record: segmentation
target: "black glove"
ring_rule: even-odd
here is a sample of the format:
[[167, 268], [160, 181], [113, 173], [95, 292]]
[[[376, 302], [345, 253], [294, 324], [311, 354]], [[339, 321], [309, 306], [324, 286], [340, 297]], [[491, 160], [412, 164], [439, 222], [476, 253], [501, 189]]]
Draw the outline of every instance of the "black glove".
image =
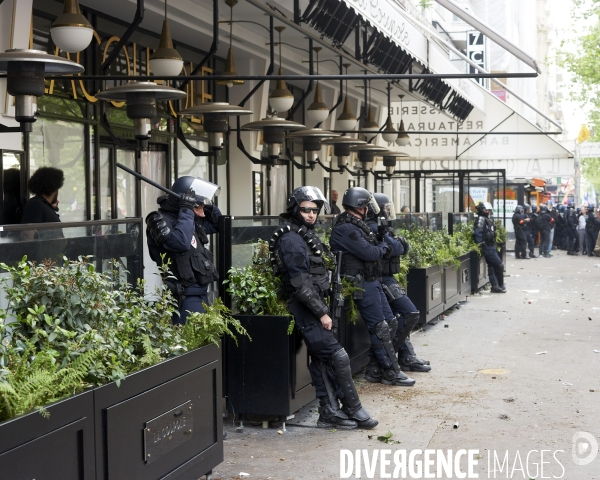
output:
[[387, 243], [385, 243], [386, 250], [382, 258], [384, 260], [388, 260], [392, 255], [392, 246]]
[[218, 220], [216, 212], [214, 210], [214, 205], [212, 204], [205, 204], [204, 207], [204, 211], [206, 220], [213, 224], [217, 225], [218, 224]]
[[403, 254], [406, 255], [408, 252], [410, 248], [410, 246], [407, 240], [403, 237], [397, 237], [397, 238], [403, 246], [404, 252]]
[[179, 203], [179, 209], [186, 208], [193, 209], [197, 204], [195, 193], [193, 189], [189, 188], [181, 197]]

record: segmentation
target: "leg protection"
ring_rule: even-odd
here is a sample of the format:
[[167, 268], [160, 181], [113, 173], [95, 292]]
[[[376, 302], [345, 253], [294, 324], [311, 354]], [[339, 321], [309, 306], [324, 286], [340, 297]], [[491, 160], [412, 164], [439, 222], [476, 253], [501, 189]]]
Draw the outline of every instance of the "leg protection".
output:
[[375, 332], [376, 336], [382, 341], [384, 348], [392, 364], [393, 369], [397, 372], [400, 371], [399, 365], [398, 365], [396, 353], [393, 347], [390, 335], [390, 331], [388, 323], [384, 320], [376, 325]]
[[503, 288], [504, 286], [504, 266], [505, 265], [501, 264], [495, 267], [495, 275], [497, 279], [499, 288]]
[[393, 341], [397, 333], [399, 324], [399, 315], [397, 315], [389, 321], [388, 322], [390, 333], [390, 337]]
[[345, 397], [342, 401], [344, 407], [343, 411], [350, 419], [356, 421], [360, 428], [373, 428], [378, 422], [372, 419], [366, 409], [362, 406], [352, 378], [350, 366], [350, 360], [345, 350], [341, 349], [330, 357], [331, 366], [333, 371], [336, 376]]
[[398, 351], [405, 340], [409, 337], [410, 333], [420, 319], [420, 312], [416, 311], [414, 312], [408, 312], [403, 315], [404, 321], [404, 325], [402, 329], [400, 329], [394, 339], [394, 350]]
[[429, 372], [431, 370], [431, 366], [427, 364], [422, 360], [417, 357], [411, 342], [407, 339], [405, 343], [407, 347], [406, 354], [399, 359], [402, 370], [407, 371]]
[[321, 372], [324, 385], [327, 392], [327, 397], [329, 400], [330, 406], [335, 410], [339, 410], [339, 405], [335, 389], [331, 382], [328, 374], [326, 365], [320, 360], [317, 360], [317, 364]]

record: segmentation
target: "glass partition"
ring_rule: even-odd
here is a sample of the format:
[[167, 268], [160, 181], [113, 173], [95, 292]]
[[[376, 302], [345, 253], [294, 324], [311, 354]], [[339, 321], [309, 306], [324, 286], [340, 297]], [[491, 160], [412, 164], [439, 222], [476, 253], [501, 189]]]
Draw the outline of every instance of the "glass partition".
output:
[[51, 223], [1, 226], [4, 236], [0, 238], [0, 261], [9, 265], [15, 265], [26, 255], [28, 260], [37, 262], [50, 261], [62, 264], [63, 256], [73, 260], [80, 256], [92, 256], [97, 270], [102, 272], [114, 270], [111, 260], [116, 259], [118, 274], [134, 286], [142, 275], [142, 218], [132, 218], [132, 219], [74, 223]]
[[396, 232], [401, 229], [410, 229], [413, 225], [419, 228], [425, 228], [434, 231], [440, 231], [443, 227], [442, 212], [431, 212], [429, 213], [401, 213], [396, 215], [396, 219], [392, 222], [392, 226]]
[[472, 212], [452, 212], [448, 214], [448, 230], [450, 234], [454, 234], [453, 233], [454, 226], [463, 223], [473, 222], [476, 215]]

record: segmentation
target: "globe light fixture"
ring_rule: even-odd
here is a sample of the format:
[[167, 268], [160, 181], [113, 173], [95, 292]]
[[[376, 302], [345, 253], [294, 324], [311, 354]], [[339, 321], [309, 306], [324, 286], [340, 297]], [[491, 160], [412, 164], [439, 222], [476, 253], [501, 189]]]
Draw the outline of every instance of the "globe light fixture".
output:
[[224, 134], [229, 130], [228, 117], [232, 116], [252, 114], [252, 110], [245, 109], [245, 108], [223, 102], [214, 102], [191, 107], [177, 113], [183, 116], [204, 116], [204, 131], [209, 134], [209, 148], [212, 150], [219, 150], [223, 148], [224, 142]]
[[393, 125], [391, 118], [391, 100], [390, 96], [391, 90], [391, 85], [388, 81], [387, 88], [387, 103], [388, 115], [385, 127], [382, 133], [382, 138], [389, 144], [394, 142], [398, 138], [398, 134]]
[[167, 0], [165, 0], [165, 15], [158, 49], [150, 56], [150, 68], [153, 74], [160, 77], [167, 76], [176, 76], [181, 73], [183, 66], [183, 60], [179, 53], [174, 49], [167, 16]]
[[365, 141], [349, 137], [350, 136], [341, 136], [334, 138], [326, 139], [321, 142], [324, 145], [333, 145], [334, 149], [334, 154], [337, 159], [338, 168], [343, 169], [347, 167], [351, 153], [351, 147], [358, 145], [363, 145], [367, 143]]
[[[275, 112], [280, 113], [286, 112], [293, 106], [294, 100], [294, 96], [287, 87], [284, 80], [277, 80], [275, 89], [271, 93], [269, 97], [269, 103], [271, 107]], [[281, 32], [286, 28], [282, 26], [276, 26], [275, 29], [279, 35], [279, 40], [278, 44], [279, 48], [279, 68], [278, 75], [283, 75], [281, 47]]]
[[[322, 93], [319, 81], [317, 79], [313, 101], [307, 110], [307, 116], [314, 124], [318, 124], [323, 122], [329, 115], [329, 108], [324, 102], [322, 97]], [[319, 65], [318, 54], [322, 47], [314, 47], [313, 49], [317, 54], [317, 75], [319, 74], [318, 71]]]
[[186, 94], [180, 90], [150, 82], [137, 82], [110, 88], [96, 94], [96, 98], [105, 101], [125, 101], [127, 105], [127, 117], [134, 120], [134, 136], [138, 141], [141, 149], [147, 148], [147, 142], [151, 135], [151, 119], [157, 117], [157, 101], [177, 100], [185, 98]]
[[[228, 53], [226, 61], [226, 66], [225, 71], [221, 74], [225, 76], [235, 77], [239, 76], [235, 68], [232, 44], [233, 14], [233, 7], [239, 2], [236, 0], [225, 0], [225, 2], [230, 8], [230, 22], [229, 20], [230, 28], [230, 40]], [[239, 79], [232, 78], [225, 80], [220, 80], [216, 81], [217, 84], [224, 85], [231, 87], [235, 85], [240, 85], [244, 84], [244, 81]]]
[[[351, 131], [355, 129], [357, 122], [357, 118], [352, 112], [348, 95], [347, 79], [345, 82], [345, 88], [346, 92], [343, 110], [339, 117], [337, 118], [336, 123], [336, 130], [338, 126], [340, 130]], [[346, 70], [346, 76], [348, 73], [348, 69], [351, 64], [347, 63], [343, 65]]]
[[318, 128], [313, 129], [309, 129], [296, 131], [288, 135], [288, 138], [302, 138], [303, 144], [303, 150], [305, 155], [305, 159], [308, 165], [311, 165], [311, 170], [318, 161], [318, 157], [321, 150], [321, 141], [326, 138], [339, 137], [339, 134]]
[[58, 56], [50, 55], [42, 51], [26, 49], [12, 49], [0, 54], [0, 72], [7, 72], [7, 93], [15, 97], [15, 120], [19, 122], [25, 132], [32, 132], [32, 123], [36, 121], [37, 97], [43, 96], [45, 87], [44, 82], [45, 77], [55, 75], [76, 74], [84, 71], [84, 67], [77, 63]]
[[50, 32], [52, 40], [58, 48], [66, 52], [73, 53], [79, 52], [86, 49], [92, 40], [94, 29], [87, 19], [81, 13], [77, 0], [65, 0], [64, 4], [63, 13], [57, 17], [50, 28]]
[[263, 142], [267, 147], [267, 155], [272, 160], [276, 160], [281, 155], [281, 147], [285, 139], [285, 133], [289, 131], [301, 130], [307, 128], [303, 125], [292, 121], [288, 121], [278, 117], [268, 117], [259, 121], [251, 122], [241, 127], [242, 130], [259, 131], [263, 131]]

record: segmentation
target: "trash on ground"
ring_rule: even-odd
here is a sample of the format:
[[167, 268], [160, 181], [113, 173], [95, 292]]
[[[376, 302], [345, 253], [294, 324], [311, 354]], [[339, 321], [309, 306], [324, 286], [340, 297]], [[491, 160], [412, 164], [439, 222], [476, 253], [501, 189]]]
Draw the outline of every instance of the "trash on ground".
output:
[[600, 350], [598, 350], [594, 349], [593, 352], [596, 353], [600, 353]]
[[249, 474], [244, 472], [240, 472], [239, 476], [242, 477], [248, 477], [251, 475]]
[[523, 290], [523, 292], [527, 293], [536, 294], [534, 293], [538, 293], [541, 291], [539, 290]]
[[284, 432], [282, 430], [278, 430], [277, 433], [281, 435], [283, 435]]
[[454, 423], [453, 427], [454, 429], [458, 429], [459, 427], [459, 422], [455, 422], [457, 423]]
[[535, 355], [538, 355], [547, 354], [547, 351], [543, 351], [539, 352], [536, 352]]
[[563, 382], [563, 385], [566, 386], [571, 386], [574, 384], [567, 382]]

